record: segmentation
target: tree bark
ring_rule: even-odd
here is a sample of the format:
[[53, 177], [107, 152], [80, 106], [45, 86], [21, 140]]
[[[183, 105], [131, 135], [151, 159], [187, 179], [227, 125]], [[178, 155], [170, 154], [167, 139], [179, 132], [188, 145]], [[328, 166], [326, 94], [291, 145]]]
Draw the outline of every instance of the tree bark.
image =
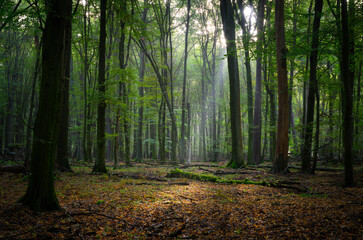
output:
[[319, 33], [321, 14], [322, 14], [323, 0], [315, 0], [315, 11], [313, 24], [312, 43], [312, 49], [310, 55], [310, 76], [308, 96], [307, 112], [307, 116], [306, 129], [304, 139], [304, 145], [302, 155], [302, 166], [301, 171], [307, 173], [311, 171], [310, 167], [311, 157], [312, 137], [313, 131], [314, 111], [315, 97], [317, 89], [317, 79], [316, 75], [317, 69], [318, 51], [319, 43]]
[[62, 94], [61, 116], [60, 123], [60, 129], [57, 149], [56, 164], [56, 168], [61, 171], [69, 172], [72, 171], [69, 164], [68, 155], [69, 150], [68, 150], [69, 116], [69, 89], [71, 73], [71, 53], [72, 27], [72, 3], [69, 7], [67, 4], [67, 7], [71, 8], [70, 10], [67, 10], [68, 15], [66, 19], [67, 20], [66, 24], [65, 43], [65, 64], [64, 71], [65, 69], [64, 79], [62, 82], [62, 88], [61, 86]]
[[[38, 76], [40, 70], [41, 62], [40, 56], [41, 52], [41, 47], [43, 40], [39, 42], [39, 38], [36, 34], [34, 41], [35, 39], [36, 59], [35, 68], [33, 77], [32, 82], [32, 87], [30, 100], [29, 111], [28, 120], [28, 124], [26, 130], [26, 144], [24, 164], [26, 166], [30, 166], [31, 152], [32, 151], [31, 146], [31, 141], [33, 129], [33, 119], [34, 103], [36, 92], [36, 84]], [[0, 150], [2, 147], [2, 145], [0, 145]], [[2, 139], [2, 134], [1, 137]]]
[[249, 50], [250, 34], [246, 26], [246, 20], [244, 14], [244, 8], [242, 0], [238, 0], [239, 14], [236, 5], [235, 7], [235, 11], [239, 17], [238, 22], [242, 29], [243, 34], [242, 38], [245, 57], [246, 74], [247, 80], [247, 94], [248, 116], [248, 139], [247, 160], [247, 164], [253, 164], [253, 137], [253, 106], [252, 83], [252, 76], [250, 59]]
[[64, 79], [65, 57], [65, 36], [67, 24], [67, 16], [71, 16], [68, 11], [71, 11], [72, 0], [68, 0], [62, 1], [51, 0], [46, 1], [47, 15], [44, 32], [44, 39], [42, 55], [42, 76], [40, 90], [39, 108], [37, 114], [34, 129], [34, 136], [32, 157], [31, 164], [31, 173], [26, 194], [19, 201], [34, 210], [56, 210], [60, 209], [54, 187], [53, 168], [56, 155], [56, 149], [59, 131], [62, 96], [61, 86]]
[[182, 104], [181, 135], [181, 146], [179, 155], [180, 157], [180, 162], [183, 163], [185, 162], [186, 152], [186, 138], [185, 140], [186, 132], [186, 126], [185, 128], [186, 122], [186, 89], [187, 69], [188, 49], [188, 37], [189, 31], [190, 11], [191, 5], [190, 0], [188, 0], [187, 3], [187, 18], [185, 34], [184, 58], [183, 78], [182, 97]]
[[227, 43], [227, 54], [228, 68], [230, 88], [230, 105], [232, 140], [232, 158], [230, 162], [229, 166], [234, 167], [244, 167], [245, 163], [243, 158], [242, 137], [241, 124], [240, 101], [240, 89], [239, 76], [238, 65], [237, 52], [235, 40], [235, 29], [234, 14], [232, 4], [229, 0], [220, 0], [220, 7], [222, 19], [224, 33]]
[[98, 83], [98, 107], [97, 130], [97, 145], [96, 160], [92, 172], [97, 172], [106, 173], [107, 171], [105, 164], [105, 117], [106, 105], [105, 98], [106, 88], [105, 73], [106, 51], [106, 16], [107, 0], [101, 0], [100, 30], [99, 53], [99, 66]]
[[353, 120], [352, 116], [353, 108], [353, 78], [352, 80], [349, 67], [352, 63], [352, 56], [350, 56], [350, 37], [354, 37], [349, 35], [349, 24], [348, 17], [347, 4], [346, 0], [341, 0], [341, 11], [342, 41], [342, 45], [341, 49], [342, 53], [341, 66], [341, 78], [343, 85], [342, 93], [343, 99], [343, 140], [344, 152], [345, 180], [345, 186], [354, 186], [353, 169], [353, 156], [352, 152], [353, 140]]
[[276, 151], [272, 169], [271, 169], [273, 173], [277, 173], [286, 172], [288, 165], [288, 123], [289, 119], [288, 117], [289, 113], [288, 102], [288, 90], [287, 73], [287, 69], [286, 58], [287, 50], [285, 46], [285, 38], [284, 15], [284, 0], [276, 0], [275, 5], [275, 20], [276, 50], [277, 64], [278, 86], [278, 117], [277, 132]]
[[256, 68], [256, 77], [255, 100], [254, 109], [253, 128], [253, 150], [252, 155], [254, 164], [259, 164], [261, 160], [261, 93], [262, 71], [262, 55], [263, 37], [264, 31], [263, 33], [264, 12], [265, 0], [259, 0], [258, 6], [258, 10], [257, 15], [258, 13], [257, 24], [257, 45], [256, 49], [257, 53]]

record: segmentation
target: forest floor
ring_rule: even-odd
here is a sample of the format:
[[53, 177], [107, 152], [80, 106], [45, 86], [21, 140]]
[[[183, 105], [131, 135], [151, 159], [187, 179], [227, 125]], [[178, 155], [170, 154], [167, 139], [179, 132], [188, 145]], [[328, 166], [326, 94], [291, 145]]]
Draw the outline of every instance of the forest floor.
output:
[[28, 175], [0, 172], [0, 239], [363, 239], [363, 171], [356, 171], [355, 178], [359, 185], [352, 188], [343, 188], [343, 171], [332, 172], [319, 171], [314, 175], [305, 175], [295, 171], [282, 175], [270, 174], [267, 168], [251, 168], [232, 170], [202, 163], [194, 163], [193, 167], [178, 166], [184, 171], [218, 176], [220, 179], [262, 181], [288, 183], [291, 188], [247, 184], [231, 184], [200, 181], [184, 178], [166, 178], [167, 173], [173, 170], [175, 166], [148, 162], [136, 164], [132, 167], [122, 167], [116, 171], [109, 167], [109, 174], [90, 174], [90, 166], [72, 166], [74, 173], [56, 173], [55, 187], [62, 210], [51, 212], [34, 212], [16, 202], [26, 192]]

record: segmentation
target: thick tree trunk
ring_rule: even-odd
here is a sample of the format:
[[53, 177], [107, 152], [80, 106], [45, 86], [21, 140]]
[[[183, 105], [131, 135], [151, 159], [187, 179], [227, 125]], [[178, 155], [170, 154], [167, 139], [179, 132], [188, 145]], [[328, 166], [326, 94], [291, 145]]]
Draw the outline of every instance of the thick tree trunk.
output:
[[[61, 116], [60, 123], [60, 129], [57, 150], [56, 163], [56, 167], [58, 170], [67, 172], [72, 171], [69, 164], [68, 155], [69, 151], [68, 147], [69, 119], [69, 89], [71, 73], [71, 54], [72, 26], [72, 9], [66, 12], [70, 15], [67, 17], [65, 39], [65, 66], [64, 71], [65, 69], [64, 79], [62, 82], [62, 88], [61, 86], [62, 94]], [[67, 6], [71, 8], [73, 6]]]
[[288, 166], [288, 122], [289, 120], [288, 115], [289, 111], [288, 104], [288, 90], [287, 73], [287, 69], [286, 58], [287, 50], [285, 46], [285, 38], [284, 15], [284, 0], [276, 0], [275, 5], [275, 12], [276, 46], [277, 67], [278, 83], [278, 118], [277, 133], [276, 150], [275, 157], [273, 163], [272, 172], [276, 173], [285, 172]]
[[230, 0], [220, 0], [220, 7], [222, 19], [224, 33], [227, 43], [227, 54], [228, 68], [230, 88], [230, 105], [232, 140], [232, 158], [230, 162], [229, 166], [234, 167], [244, 167], [245, 163], [243, 158], [242, 137], [241, 124], [240, 101], [240, 87], [238, 65], [236, 44], [235, 41], [235, 29], [234, 14]]
[[44, 38], [42, 60], [42, 76], [40, 90], [39, 108], [37, 114], [34, 129], [34, 136], [32, 157], [31, 164], [31, 173], [26, 194], [19, 201], [34, 210], [56, 210], [60, 208], [55, 192], [54, 185], [53, 170], [59, 131], [62, 96], [61, 86], [64, 79], [65, 57], [65, 36], [68, 16], [70, 16], [72, 1], [70, 0], [62, 1], [50, 0], [46, 2], [47, 16], [44, 32]]

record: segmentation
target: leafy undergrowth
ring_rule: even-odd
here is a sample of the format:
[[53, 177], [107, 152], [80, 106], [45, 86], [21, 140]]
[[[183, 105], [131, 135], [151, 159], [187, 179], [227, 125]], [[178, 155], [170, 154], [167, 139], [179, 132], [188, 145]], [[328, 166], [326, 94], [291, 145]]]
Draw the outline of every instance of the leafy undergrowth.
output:
[[222, 170], [214, 167], [189, 167], [188, 172], [218, 176], [218, 178], [239, 180], [248, 179], [252, 181], [289, 181], [303, 186], [309, 190], [303, 193], [290, 189], [248, 184], [231, 184], [207, 182], [189, 179], [165, 178], [166, 174], [175, 168], [167, 165], [157, 166], [138, 164], [133, 167], [110, 171], [108, 175], [91, 175], [88, 167], [74, 167], [75, 173], [56, 173], [56, 186], [57, 194], [62, 210], [54, 212], [34, 212], [15, 202], [26, 192], [27, 179], [23, 174], [0, 173], [0, 239], [174, 239], [353, 239], [360, 239], [363, 234], [363, 206], [362, 173], [357, 173], [358, 186], [353, 188], [341, 188], [343, 177], [341, 172], [319, 172], [315, 175], [305, 175], [295, 172], [285, 175], [272, 175], [263, 169]]

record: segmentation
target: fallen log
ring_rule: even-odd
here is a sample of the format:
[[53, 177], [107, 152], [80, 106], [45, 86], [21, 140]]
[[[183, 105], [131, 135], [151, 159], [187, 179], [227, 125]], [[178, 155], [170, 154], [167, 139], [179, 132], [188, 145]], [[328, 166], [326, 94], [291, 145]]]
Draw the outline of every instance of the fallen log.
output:
[[151, 181], [167, 182], [168, 181], [164, 178], [159, 176], [153, 175], [145, 175], [138, 173], [134, 173], [118, 172], [119, 173], [114, 173], [110, 175], [116, 176], [122, 178], [140, 179], [143, 179]]
[[300, 184], [296, 182], [290, 183], [292, 182], [282, 181], [275, 181], [271, 182], [263, 181], [256, 182], [258, 181], [252, 181], [248, 179], [240, 180], [230, 180], [222, 179], [218, 177], [214, 176], [199, 174], [188, 172], [183, 171], [178, 169], [174, 169], [166, 175], [166, 177], [173, 178], [186, 178], [201, 181], [218, 183], [233, 184], [248, 184], [265, 186], [278, 188], [282, 188], [295, 190], [299, 192], [305, 192], [309, 190], [306, 187], [302, 186], [296, 186]]

